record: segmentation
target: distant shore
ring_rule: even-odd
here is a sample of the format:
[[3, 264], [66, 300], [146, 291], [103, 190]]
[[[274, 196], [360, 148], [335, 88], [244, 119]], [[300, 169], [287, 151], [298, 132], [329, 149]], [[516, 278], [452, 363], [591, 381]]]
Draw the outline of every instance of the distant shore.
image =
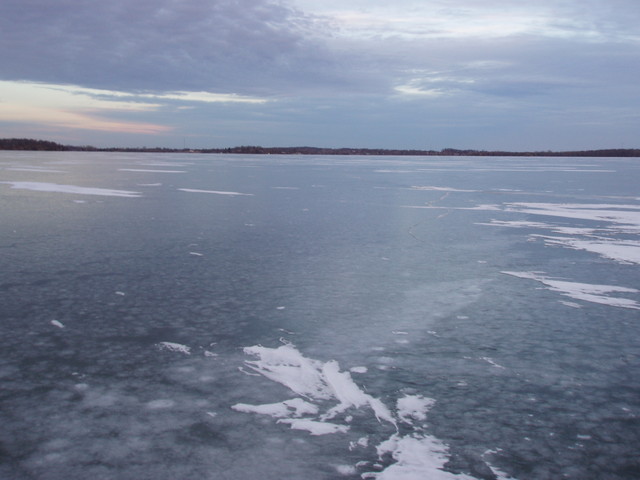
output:
[[99, 148], [91, 146], [78, 146], [64, 145], [51, 141], [21, 138], [0, 139], [0, 150], [29, 151], [71, 151], [169, 153], [254, 154], [261, 155], [275, 154], [284, 155], [290, 154], [301, 155], [371, 155], [382, 156], [386, 155], [399, 156], [485, 156], [586, 157], [640, 157], [640, 149], [615, 148], [609, 149], [566, 151], [490, 151], [484, 150], [447, 148], [440, 150], [396, 149], [346, 148], [298, 147], [280, 147], [240, 146], [228, 148], [180, 149], [153, 147], [129, 148], [112, 147], [106, 148]]

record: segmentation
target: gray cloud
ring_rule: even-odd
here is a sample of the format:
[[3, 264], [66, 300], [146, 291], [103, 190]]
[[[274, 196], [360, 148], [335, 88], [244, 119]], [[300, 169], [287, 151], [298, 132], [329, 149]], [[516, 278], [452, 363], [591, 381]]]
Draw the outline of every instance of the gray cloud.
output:
[[321, 82], [336, 83], [343, 81], [334, 60], [313, 37], [319, 27], [316, 20], [286, 6], [263, 0], [245, 0], [241, 2], [230, 0], [111, 0], [107, 2], [79, 0], [4, 0], [0, 5], [0, 60], [3, 78], [9, 80], [32, 80], [125, 90], [200, 90], [271, 94], [296, 83], [317, 84]]

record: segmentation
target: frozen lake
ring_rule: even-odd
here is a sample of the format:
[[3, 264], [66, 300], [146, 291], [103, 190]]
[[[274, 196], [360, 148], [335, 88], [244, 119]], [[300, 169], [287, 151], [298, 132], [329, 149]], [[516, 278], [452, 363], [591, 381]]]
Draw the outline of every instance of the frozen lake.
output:
[[431, 479], [638, 479], [640, 472], [640, 159], [600, 158], [396, 157], [271, 156], [0, 151], [0, 478], [13, 480], [340, 479], [418, 480]]

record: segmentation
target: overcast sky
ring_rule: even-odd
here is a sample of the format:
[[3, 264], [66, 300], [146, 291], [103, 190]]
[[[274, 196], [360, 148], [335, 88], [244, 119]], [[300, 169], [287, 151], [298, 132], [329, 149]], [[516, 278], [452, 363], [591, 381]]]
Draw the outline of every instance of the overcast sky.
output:
[[461, 148], [527, 150], [561, 150], [640, 146], [640, 0], [247, 0], [1, 0], [0, 5], [0, 137], [26, 137], [53, 140], [64, 144], [104, 146], [227, 147], [239, 145], [398, 148]]

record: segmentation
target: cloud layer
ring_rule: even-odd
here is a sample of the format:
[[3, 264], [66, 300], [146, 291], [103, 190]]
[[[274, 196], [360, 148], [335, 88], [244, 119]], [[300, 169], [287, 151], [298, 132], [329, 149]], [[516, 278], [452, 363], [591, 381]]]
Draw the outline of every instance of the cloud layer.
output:
[[[137, 103], [135, 117], [112, 118], [115, 123], [131, 121], [159, 125], [183, 135], [204, 135], [203, 119], [210, 118], [209, 129], [216, 127], [233, 144], [246, 138], [252, 143], [380, 146], [381, 132], [393, 133], [395, 140], [386, 147], [437, 147], [430, 138], [438, 137], [441, 146], [531, 148], [544, 140], [549, 148], [582, 148], [578, 139], [600, 134], [600, 146], [616, 146], [629, 141], [639, 125], [640, 8], [635, 0], [542, 0], [535, 2], [449, 0], [384, 2], [380, 0], [242, 0], [112, 0], [106, 3], [95, 0], [4, 0], [0, 5], [0, 80], [73, 86], [75, 94], [106, 102]], [[10, 123], [8, 90], [0, 87], [2, 120]], [[180, 107], [184, 115], [167, 120], [166, 114]], [[268, 132], [269, 137], [250, 136], [258, 131]], [[528, 144], [524, 132], [536, 138]]]

